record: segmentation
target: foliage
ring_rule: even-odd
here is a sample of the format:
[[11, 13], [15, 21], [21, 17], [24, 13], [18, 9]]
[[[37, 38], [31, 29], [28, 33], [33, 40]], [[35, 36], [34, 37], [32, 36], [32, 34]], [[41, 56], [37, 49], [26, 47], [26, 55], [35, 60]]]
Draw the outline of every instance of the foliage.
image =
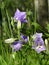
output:
[[[43, 39], [45, 40], [47, 38], [49, 42], [49, 34], [44, 30], [43, 29], [36, 21], [35, 18], [36, 20], [35, 15], [35, 14], [34, 10], [35, 12], [34, 7], [34, 0], [28, 0], [30, 1], [26, 0], [0, 0], [0, 65], [49, 65], [49, 51], [47, 52], [43, 52], [39, 54], [35, 52], [35, 51], [31, 49], [31, 44], [32, 40], [31, 36], [35, 33], [38, 32], [42, 32], [43, 34]], [[21, 30], [22, 33], [28, 36], [29, 36], [29, 40], [30, 40], [27, 44], [23, 46], [21, 50], [16, 52], [12, 52], [12, 50], [10, 46], [10, 44], [7, 44], [3, 41], [8, 38], [15, 37], [13, 38], [17, 37], [18, 33], [16, 25], [15, 27], [13, 26], [12, 25], [14, 25], [16, 24], [12, 22], [12, 24], [11, 26], [11, 22], [12, 20], [13, 22], [13, 18], [11, 17], [13, 17], [15, 12], [17, 8], [21, 10], [22, 11], [26, 11], [27, 15], [28, 24], [27, 22], [27, 24], [23, 24]], [[49, 25], [48, 24], [47, 29], [49, 29]]]

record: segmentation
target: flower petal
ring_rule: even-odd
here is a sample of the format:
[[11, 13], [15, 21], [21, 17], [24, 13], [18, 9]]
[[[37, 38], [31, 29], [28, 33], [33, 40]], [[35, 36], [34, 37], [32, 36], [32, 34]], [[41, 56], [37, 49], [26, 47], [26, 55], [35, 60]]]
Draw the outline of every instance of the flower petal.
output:
[[22, 46], [21, 41], [15, 41], [11, 46], [11, 48], [14, 50], [12, 51], [17, 51], [21, 49]]
[[23, 42], [27, 42], [28, 41], [28, 37], [23, 35], [24, 34], [21, 34], [21, 38], [25, 41]]
[[20, 20], [22, 22], [27, 22], [26, 17], [26, 12], [20, 12], [19, 9], [17, 9], [14, 15], [14, 19], [18, 20], [16, 21]]
[[37, 53], [39, 53], [45, 50], [46, 50], [45, 46], [38, 46], [40, 47], [36, 47], [35, 49]]

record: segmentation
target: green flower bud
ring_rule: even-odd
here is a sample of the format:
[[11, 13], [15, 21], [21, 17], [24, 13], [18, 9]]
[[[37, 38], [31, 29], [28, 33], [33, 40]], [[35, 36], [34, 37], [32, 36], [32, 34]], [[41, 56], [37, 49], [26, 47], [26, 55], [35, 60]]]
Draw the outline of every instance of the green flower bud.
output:
[[5, 42], [6, 43], [12, 43], [17, 39], [15, 38], [8, 38], [10, 39], [6, 39]]
[[20, 19], [17, 23], [17, 29], [20, 29], [21, 27], [21, 23]]

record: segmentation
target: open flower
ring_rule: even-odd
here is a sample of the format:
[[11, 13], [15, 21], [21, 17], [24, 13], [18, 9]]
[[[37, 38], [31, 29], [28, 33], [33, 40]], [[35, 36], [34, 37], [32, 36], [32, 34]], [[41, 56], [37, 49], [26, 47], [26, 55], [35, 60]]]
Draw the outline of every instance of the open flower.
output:
[[36, 49], [34, 50], [37, 51], [37, 53], [40, 53], [42, 51], [46, 50], [43, 39], [42, 38], [42, 33], [38, 33], [34, 34], [35, 39], [33, 39], [34, 43], [34, 46], [33, 44], [32, 49]]
[[22, 45], [22, 42], [20, 41], [15, 41], [12, 45], [11, 43], [11, 47], [13, 51], [17, 51], [21, 49]]
[[33, 39], [35, 42], [35, 39], [40, 38], [42, 38], [42, 33], [37, 33], [33, 35]]
[[32, 47], [33, 50], [34, 48], [36, 52], [39, 53], [47, 49], [45, 47], [44, 45], [39, 46], [41, 45], [35, 46], [37, 45], [33, 46]]
[[27, 42], [28, 40], [27, 36], [24, 36], [22, 33], [20, 37], [21, 37], [21, 40], [15, 41], [11, 44], [11, 47], [13, 51], [17, 51], [21, 49], [23, 44]]
[[28, 42], [28, 37], [23, 35], [22, 33], [20, 37], [21, 37], [21, 38], [25, 43]]
[[13, 51], [17, 51], [21, 49], [22, 45], [25, 43], [27, 43], [28, 39], [28, 37], [23, 35], [22, 33], [20, 36], [20, 40], [16, 41], [18, 39], [16, 38], [10, 38], [5, 40], [5, 43], [10, 43], [10, 47], [11, 47]]
[[15, 18], [18, 22], [19, 19], [23, 24], [23, 22], [27, 22], [26, 17], [26, 12], [20, 12], [19, 9], [17, 9], [14, 15], [14, 20]]

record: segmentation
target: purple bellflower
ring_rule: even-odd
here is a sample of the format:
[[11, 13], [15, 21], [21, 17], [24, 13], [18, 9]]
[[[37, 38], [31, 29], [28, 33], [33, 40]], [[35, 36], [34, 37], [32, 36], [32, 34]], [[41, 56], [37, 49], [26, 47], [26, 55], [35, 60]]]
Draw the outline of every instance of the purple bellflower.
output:
[[22, 45], [22, 42], [20, 41], [15, 41], [12, 45], [11, 43], [11, 47], [13, 51], [17, 51], [21, 49]]
[[28, 37], [23, 35], [22, 33], [20, 37], [21, 37], [21, 38], [25, 43], [28, 42]]
[[46, 50], [43, 39], [42, 38], [42, 33], [37, 33], [33, 35], [34, 39], [33, 38], [34, 44], [32, 47], [33, 50], [34, 48], [36, 52], [39, 53], [42, 51]]
[[[18, 40], [18, 41], [13, 42], [13, 44], [11, 44], [11, 47], [13, 51], [17, 51], [20, 50], [22, 48], [22, 45], [28, 41], [28, 39], [27, 36], [24, 36], [22, 33], [21, 38], [22, 40]], [[23, 40], [23, 41], [22, 40]]]
[[14, 19], [18, 21], [19, 19], [21, 22], [22, 23], [27, 22], [26, 17], [26, 12], [22, 12], [18, 10], [20, 9], [17, 9], [14, 15]]

